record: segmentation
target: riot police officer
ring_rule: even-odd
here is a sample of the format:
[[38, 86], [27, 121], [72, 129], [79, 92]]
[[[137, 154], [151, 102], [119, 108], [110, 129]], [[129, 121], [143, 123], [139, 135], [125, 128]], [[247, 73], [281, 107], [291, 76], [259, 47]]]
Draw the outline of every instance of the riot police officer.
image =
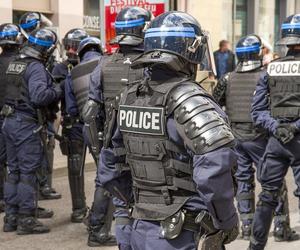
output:
[[[143, 74], [143, 69], [134, 70], [130, 69], [131, 62], [135, 58], [143, 53], [143, 48], [144, 32], [152, 18], [151, 12], [139, 7], [126, 7], [119, 12], [116, 18], [115, 26], [116, 36], [115, 41], [119, 46], [118, 51], [110, 57], [102, 58], [98, 65], [91, 75], [90, 81], [88, 101], [83, 110], [83, 116], [85, 124], [85, 134], [91, 146], [93, 153], [98, 157], [103, 141], [103, 124], [106, 120], [110, 122], [114, 121], [117, 110], [115, 106], [115, 98], [126, 85], [142, 78]], [[88, 245], [94, 245], [101, 244], [103, 237], [108, 230], [107, 226], [111, 211], [107, 211], [107, 205], [110, 199], [107, 193], [101, 185], [97, 176], [96, 181], [96, 189], [94, 195], [94, 199], [91, 211], [89, 215], [89, 232]], [[130, 214], [130, 208], [121, 200], [114, 198], [114, 204], [116, 208], [115, 216], [116, 220], [116, 236], [119, 248], [123, 250], [130, 250], [130, 238], [132, 227], [132, 221]], [[104, 134], [106, 141], [110, 141], [111, 132], [107, 131]], [[99, 142], [99, 133], [102, 135]]]
[[[14, 24], [6, 23], [1, 25], [0, 26], [0, 45], [2, 52], [0, 55], [0, 110], [2, 109], [4, 102], [6, 86], [5, 73], [8, 65], [11, 60], [15, 57], [18, 52], [18, 49], [21, 42], [21, 35], [20, 28]], [[3, 118], [1, 113], [0, 116], [0, 213], [4, 211], [3, 190], [4, 183], [5, 177], [5, 170], [6, 160], [5, 145], [4, 138], [2, 134], [1, 129], [3, 122]]]
[[[145, 76], [138, 84], [129, 85], [121, 94], [121, 99], [117, 99], [118, 114], [114, 118], [116, 122], [109, 123], [106, 131], [112, 131], [111, 141], [105, 141], [102, 151], [101, 149], [99, 179], [101, 184], [113, 194], [129, 204], [134, 193], [134, 205], [132, 215], [135, 219], [130, 240], [132, 249], [197, 249], [197, 240], [200, 235], [206, 235], [204, 244], [210, 244], [209, 249], [222, 249], [223, 245], [235, 239], [238, 233], [238, 220], [233, 201], [234, 193], [231, 169], [236, 163], [235, 153], [232, 149], [234, 138], [226, 121], [226, 115], [207, 93], [194, 81], [197, 67], [202, 60], [205, 53], [207, 37], [196, 20], [188, 14], [174, 11], [165, 13], [155, 18], [151, 23], [145, 34], [145, 54], [132, 63], [131, 68], [148, 67]], [[131, 171], [113, 165], [119, 166], [125, 163], [125, 157]]]
[[[264, 69], [262, 63], [263, 55], [262, 50], [264, 46], [259, 36], [251, 34], [241, 38], [236, 45], [236, 53], [238, 60], [238, 64], [235, 71], [224, 76], [220, 79], [213, 93], [214, 98], [219, 102], [219, 104], [226, 107], [226, 112], [231, 123], [231, 127], [237, 141], [235, 149], [238, 156], [238, 167], [235, 176], [238, 182], [237, 198], [239, 211], [242, 224], [242, 237], [248, 240], [250, 239], [253, 216], [255, 209], [255, 179], [254, 175], [255, 171], [252, 165], [259, 166], [259, 161], [262, 157], [266, 147], [268, 137], [267, 132], [264, 128], [255, 126], [252, 121], [250, 112], [251, 108], [252, 96], [259, 78]], [[278, 206], [275, 212], [274, 229], [275, 240], [278, 241], [290, 240], [292, 237], [289, 222], [289, 218], [287, 188], [285, 184], [283, 185]]]
[[[83, 140], [82, 131], [82, 124], [80, 120], [79, 113], [76, 106], [74, 112], [72, 105], [72, 96], [68, 95], [71, 91], [68, 89], [64, 89], [64, 95], [61, 102], [62, 122], [62, 131], [63, 141], [61, 141], [60, 146], [63, 154], [68, 156], [68, 172], [70, 189], [72, 201], [72, 207], [71, 222], [78, 223], [82, 222], [87, 212], [84, 189], [84, 183], [83, 168], [85, 160], [86, 147]], [[54, 77], [58, 76], [66, 82], [66, 83], [72, 80], [71, 71], [78, 64], [79, 60], [77, 53], [78, 47], [81, 41], [89, 36], [86, 31], [79, 29], [71, 29], [64, 37], [63, 42], [66, 52], [68, 58], [63, 63], [59, 64], [54, 68], [53, 73]], [[68, 111], [66, 107], [68, 101]], [[69, 87], [70, 83], [65, 85]]]
[[29, 36], [30, 33], [35, 30], [39, 28], [42, 28], [52, 26], [52, 22], [45, 16], [41, 13], [37, 12], [25, 12], [21, 17], [19, 21], [19, 24], [20, 26], [26, 34], [23, 33], [23, 35]]
[[[253, 224], [252, 228], [253, 234], [250, 240], [250, 249], [264, 249], [266, 244], [274, 210], [278, 203], [278, 197], [286, 174], [289, 166], [296, 170], [300, 168], [299, 142], [300, 138], [299, 131], [300, 127], [299, 110], [300, 105], [299, 101], [300, 95], [299, 89], [300, 75], [299, 67], [300, 43], [299, 37], [300, 31], [300, 14], [296, 14], [288, 17], [281, 27], [281, 38], [277, 44], [287, 46], [289, 50], [287, 56], [270, 63], [267, 70], [259, 78], [253, 99], [251, 115], [255, 124], [263, 127], [271, 133], [264, 155], [261, 162], [259, 177], [261, 181], [262, 189], [254, 216]], [[299, 177], [295, 176], [296, 184], [300, 187]], [[300, 171], [294, 171], [295, 175]]]
[[[39, 195], [39, 199], [41, 200], [48, 199], [46, 200], [56, 199], [61, 199], [61, 194], [57, 192], [52, 186], [52, 176], [54, 160], [54, 156], [55, 140], [54, 135], [55, 131], [54, 124], [49, 122], [48, 126], [47, 149], [44, 156], [42, 163], [43, 167], [45, 170], [45, 178], [44, 176], [45, 181], [40, 186]], [[22, 29], [23, 39], [25, 43], [30, 33], [39, 28], [52, 26], [52, 22], [46, 17], [42, 14], [38, 12], [26, 12], [20, 17], [19, 24]], [[54, 55], [50, 55], [52, 56], [48, 58], [48, 62], [46, 64], [47, 70], [51, 71], [54, 61]], [[53, 113], [53, 117], [56, 118], [56, 117]]]
[[9, 232], [17, 230], [17, 234], [21, 235], [26, 234], [46, 233], [49, 232], [49, 228], [41, 223], [36, 219], [37, 189], [38, 170], [42, 167], [40, 163], [43, 156], [43, 149], [46, 145], [41, 143], [45, 124], [48, 118], [45, 115], [47, 106], [59, 99], [62, 91], [59, 85], [54, 87], [50, 76], [45, 69], [44, 64], [55, 48], [57, 40], [56, 34], [52, 31], [44, 29], [37, 29], [31, 33], [26, 44], [22, 49], [19, 56], [9, 64], [6, 73], [7, 86], [6, 93], [5, 104], [2, 109], [2, 113], [5, 117], [3, 124], [3, 132], [5, 140], [8, 165], [8, 176], [5, 185], [5, 205], [4, 232]]
[[[71, 70], [71, 78], [67, 77], [65, 85], [65, 90], [66, 112], [75, 118], [79, 116], [80, 125], [82, 120], [81, 116], [84, 104], [85, 104], [88, 98], [89, 82], [90, 75], [95, 67], [101, 62], [103, 53], [102, 51], [101, 42], [98, 38], [93, 37], [89, 37], [82, 40], [79, 45], [77, 53], [81, 62]], [[100, 242], [93, 242], [89, 241], [89, 246], [110, 245], [114, 245], [116, 242], [114, 237], [110, 233], [112, 218], [112, 209], [109, 210], [110, 203], [108, 198], [102, 201], [101, 207], [102, 206], [106, 216], [109, 212], [110, 215], [105, 222], [105, 230], [100, 231], [99, 233], [101, 240]], [[76, 187], [77, 191], [76, 193], [82, 200], [82, 207], [85, 206], [84, 179], [84, 156], [81, 164], [74, 165], [72, 171], [70, 168], [70, 175], [74, 175], [80, 185]], [[80, 143], [85, 144], [83, 134]], [[96, 160], [96, 156], [91, 151], [95, 160]], [[81, 148], [86, 146], [82, 144], [80, 150], [82, 150]], [[90, 148], [89, 142], [87, 145]], [[76, 154], [82, 154], [81, 152]]]

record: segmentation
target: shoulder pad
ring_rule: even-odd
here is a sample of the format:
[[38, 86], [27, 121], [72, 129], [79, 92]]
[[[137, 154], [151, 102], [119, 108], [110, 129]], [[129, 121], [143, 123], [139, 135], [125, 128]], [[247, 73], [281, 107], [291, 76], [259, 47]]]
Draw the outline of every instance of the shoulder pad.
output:
[[184, 86], [185, 91], [177, 90], [180, 93], [171, 93], [171, 95], [176, 96], [178, 101], [173, 101], [174, 113], [174, 118], [177, 130], [190, 150], [191, 150], [196, 154], [204, 154], [226, 145], [227, 146], [232, 146], [234, 142], [234, 137], [229, 126], [217, 111], [210, 97], [204, 90], [196, 88], [188, 88]]
[[6, 73], [6, 74], [21, 75], [24, 73], [27, 67], [28, 63], [21, 61], [14, 61], [10, 63], [9, 63]]
[[193, 96], [206, 96], [210, 98], [209, 94], [200, 86], [194, 82], [188, 81], [182, 83], [177, 85], [169, 92], [167, 104], [167, 113], [170, 114], [183, 102], [187, 99]]

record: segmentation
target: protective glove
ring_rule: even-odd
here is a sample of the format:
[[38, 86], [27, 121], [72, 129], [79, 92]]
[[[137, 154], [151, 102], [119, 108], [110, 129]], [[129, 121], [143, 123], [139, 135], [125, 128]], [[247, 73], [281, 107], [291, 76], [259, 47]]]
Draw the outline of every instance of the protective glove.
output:
[[276, 129], [274, 136], [280, 141], [284, 144], [285, 144], [289, 142], [293, 139], [295, 135], [299, 130], [295, 124], [291, 123], [282, 123], [281, 125], [280, 123]]
[[232, 229], [228, 230], [223, 230], [223, 235], [224, 239], [223, 244], [228, 244], [235, 240], [238, 237], [239, 233], [239, 224], [235, 225]]

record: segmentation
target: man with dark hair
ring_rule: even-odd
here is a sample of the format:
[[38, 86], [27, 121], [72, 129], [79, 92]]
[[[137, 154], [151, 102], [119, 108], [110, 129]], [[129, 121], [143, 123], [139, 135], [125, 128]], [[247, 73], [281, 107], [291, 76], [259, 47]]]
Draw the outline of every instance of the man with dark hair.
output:
[[232, 72], [235, 68], [235, 57], [234, 53], [230, 50], [230, 45], [229, 41], [225, 40], [221, 40], [219, 43], [219, 50], [215, 51], [214, 53], [214, 57], [216, 65], [217, 73], [217, 79], [219, 79], [225, 74], [229, 72]]

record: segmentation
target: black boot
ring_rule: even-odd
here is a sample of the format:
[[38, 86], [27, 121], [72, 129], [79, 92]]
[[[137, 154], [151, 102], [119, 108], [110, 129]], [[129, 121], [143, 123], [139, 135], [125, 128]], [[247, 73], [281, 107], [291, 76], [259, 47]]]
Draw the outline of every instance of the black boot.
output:
[[251, 228], [252, 224], [243, 224], [241, 227], [241, 235], [242, 239], [247, 240], [249, 240], [251, 235]]
[[274, 238], [274, 239], [276, 242], [289, 241], [293, 241], [298, 240], [300, 239], [299, 234], [298, 234], [289, 227], [285, 222], [280, 222], [282, 223], [279, 223], [275, 226], [273, 234]]
[[10, 214], [12, 215], [8, 215], [4, 216], [4, 219], [3, 232], [12, 232], [17, 230], [17, 228], [18, 218], [16, 214]]
[[36, 217], [30, 216], [26, 216], [24, 215], [19, 217], [17, 229], [17, 234], [20, 235], [37, 234], [41, 234], [50, 232], [50, 230], [48, 226], [44, 225], [35, 218]]
[[42, 207], [38, 207], [37, 210], [37, 218], [42, 219], [52, 218], [54, 214], [54, 213], [51, 209], [47, 209]]
[[72, 212], [71, 217], [71, 222], [76, 223], [82, 223], [87, 214], [88, 208], [86, 207], [82, 209], [76, 209]]
[[110, 234], [105, 226], [106, 225], [100, 225], [98, 226], [90, 226], [88, 229], [89, 233], [88, 240], [88, 246], [92, 247], [105, 246], [116, 246], [117, 244], [117, 242], [115, 236]]
[[40, 188], [40, 191], [39, 200], [52, 200], [59, 199], [63, 196], [60, 193], [56, 192], [56, 190], [52, 188], [47, 184], [44, 185], [44, 186]]

